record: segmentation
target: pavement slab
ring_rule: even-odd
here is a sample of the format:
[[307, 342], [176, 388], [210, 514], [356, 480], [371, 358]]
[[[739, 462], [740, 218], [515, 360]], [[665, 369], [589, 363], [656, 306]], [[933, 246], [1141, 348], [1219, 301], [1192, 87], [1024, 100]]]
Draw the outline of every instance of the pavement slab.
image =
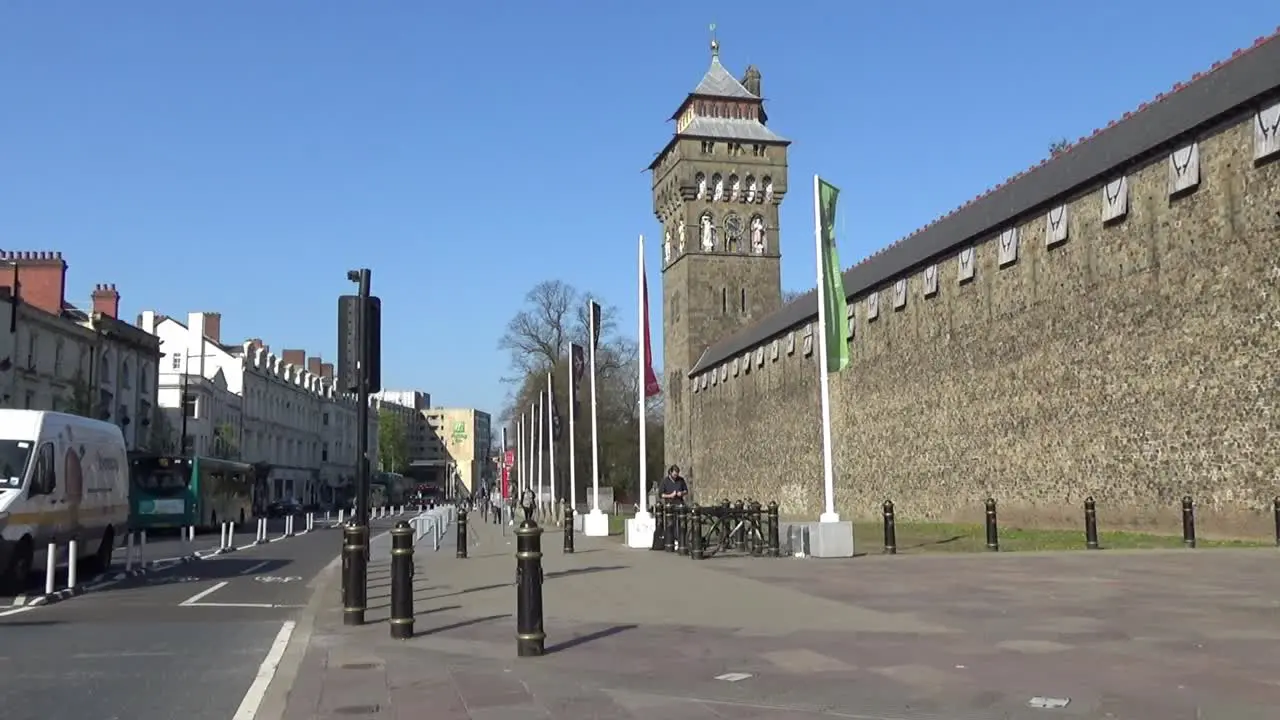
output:
[[[1059, 717], [1119, 720], [1251, 720], [1273, 716], [1280, 699], [1280, 656], [1272, 639], [1280, 630], [1280, 575], [1271, 571], [1279, 558], [1273, 549], [869, 557], [841, 561], [717, 557], [707, 562], [620, 547], [615, 541], [579, 537], [575, 555], [561, 554], [558, 531], [544, 534], [547, 654], [540, 658], [514, 658], [514, 539], [489, 525], [474, 529], [469, 559], [456, 559], [451, 544], [416, 556], [414, 639], [391, 641], [383, 615], [370, 611], [365, 627], [342, 627], [336, 600], [319, 609], [282, 717], [544, 718], [721, 718], [1006, 719]], [[1032, 708], [1035, 697], [1068, 700], [1063, 709]], [[370, 608], [380, 604], [378, 591], [370, 591]]]

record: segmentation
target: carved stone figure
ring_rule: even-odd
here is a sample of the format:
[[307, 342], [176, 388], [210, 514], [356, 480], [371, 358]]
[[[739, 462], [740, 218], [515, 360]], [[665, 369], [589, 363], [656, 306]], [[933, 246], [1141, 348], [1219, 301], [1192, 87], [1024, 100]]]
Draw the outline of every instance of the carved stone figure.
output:
[[722, 200], [724, 196], [724, 184], [723, 179], [718, 173], [713, 179], [714, 184], [713, 193], [713, 200], [718, 202]]
[[704, 252], [710, 252], [714, 250], [715, 243], [713, 222], [710, 215], [703, 215], [701, 219], [700, 235], [701, 247]]
[[730, 201], [737, 202], [741, 196], [741, 184], [738, 176], [734, 175], [729, 179], [731, 180], [730, 193]]
[[761, 255], [765, 253], [766, 242], [765, 225], [763, 220], [759, 215], [752, 219], [750, 227], [751, 247], [754, 254]]
[[685, 224], [681, 222], [678, 227], [677, 232], [678, 239], [677, 252], [683, 254], [686, 247], [687, 233]]
[[700, 200], [705, 199], [707, 190], [707, 183], [706, 176], [699, 172], [696, 176], [697, 191], [696, 198]]
[[768, 203], [772, 202], [774, 194], [772, 179], [766, 179], [764, 189], [764, 202]]
[[664, 263], [669, 263], [672, 255], [672, 239], [670, 230], [666, 230], [663, 245], [663, 251]]
[[747, 181], [746, 198], [746, 202], [751, 203], [755, 203], [758, 196], [758, 191], [757, 182], [755, 178], [751, 176], [748, 176]]

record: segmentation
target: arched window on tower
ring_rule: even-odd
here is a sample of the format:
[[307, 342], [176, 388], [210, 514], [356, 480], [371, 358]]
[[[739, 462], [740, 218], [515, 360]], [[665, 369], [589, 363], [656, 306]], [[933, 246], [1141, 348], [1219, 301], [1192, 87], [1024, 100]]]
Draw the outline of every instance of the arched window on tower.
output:
[[704, 173], [699, 172], [695, 175], [696, 193], [696, 199], [700, 200], [705, 199], [707, 192], [707, 180]]
[[718, 172], [712, 176], [712, 183], [713, 187], [712, 191], [713, 195], [712, 199], [715, 201], [721, 201], [724, 197], [724, 182], [722, 177]]
[[735, 174], [731, 174], [729, 181], [729, 197], [730, 201], [736, 202], [741, 199], [741, 185], [739, 177]]
[[762, 178], [763, 186], [763, 201], [765, 204], [772, 202], [774, 193], [772, 180], [769, 176], [765, 176]]

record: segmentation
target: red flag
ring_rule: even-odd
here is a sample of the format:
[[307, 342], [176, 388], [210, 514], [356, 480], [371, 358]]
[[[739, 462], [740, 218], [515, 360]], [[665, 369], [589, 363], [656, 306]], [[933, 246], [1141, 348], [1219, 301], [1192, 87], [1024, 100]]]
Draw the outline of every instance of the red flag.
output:
[[662, 388], [654, 370], [651, 345], [649, 305], [647, 283], [647, 273], [642, 270], [644, 327], [643, 350], [643, 359], [645, 366], [645, 382], [644, 393], [646, 398], [661, 394]]

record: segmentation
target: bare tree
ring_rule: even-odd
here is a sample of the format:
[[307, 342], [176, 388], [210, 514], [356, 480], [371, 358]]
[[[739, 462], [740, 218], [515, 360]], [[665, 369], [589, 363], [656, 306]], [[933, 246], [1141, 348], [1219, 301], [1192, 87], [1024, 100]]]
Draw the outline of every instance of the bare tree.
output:
[[782, 303], [784, 306], [796, 300], [806, 294], [808, 291], [790, 290], [784, 290], [782, 294]]
[[[509, 383], [523, 383], [528, 376], [535, 373], [542, 373], [568, 355], [570, 343], [586, 344], [589, 332], [587, 302], [590, 297], [561, 280], [549, 280], [538, 283], [526, 294], [524, 307], [511, 318], [498, 342], [498, 349], [509, 352], [511, 374], [502, 380]], [[602, 346], [616, 331], [615, 308], [602, 304], [601, 342]]]
[[1049, 152], [1051, 156], [1055, 156], [1067, 150], [1071, 145], [1069, 141], [1064, 138], [1062, 138], [1050, 143], [1049, 148]]

